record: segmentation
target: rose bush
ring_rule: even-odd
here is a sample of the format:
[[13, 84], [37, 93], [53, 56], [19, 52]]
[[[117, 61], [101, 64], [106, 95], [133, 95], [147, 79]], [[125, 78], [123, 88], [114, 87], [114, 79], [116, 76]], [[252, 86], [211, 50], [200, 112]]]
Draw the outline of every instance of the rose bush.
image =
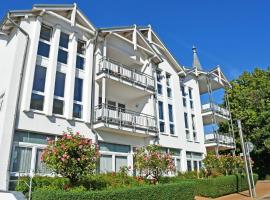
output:
[[150, 176], [152, 177], [154, 181], [158, 181], [162, 174], [175, 171], [175, 166], [171, 155], [167, 153], [162, 152], [160, 146], [156, 145], [147, 145], [149, 146], [138, 148], [136, 151], [134, 155], [134, 168], [139, 172], [139, 176], [147, 178]]
[[48, 146], [44, 150], [42, 154], [41, 158], [48, 168], [52, 170], [54, 173], [59, 174], [70, 179], [70, 182], [73, 183], [77, 182], [83, 175], [88, 175], [93, 173], [96, 169], [96, 163], [99, 158], [99, 154], [98, 145], [94, 143], [91, 139], [85, 138], [78, 133], [78, 132], [74, 134], [71, 130], [67, 133], [63, 132], [63, 136], [54, 141], [55, 140], [48, 140]]

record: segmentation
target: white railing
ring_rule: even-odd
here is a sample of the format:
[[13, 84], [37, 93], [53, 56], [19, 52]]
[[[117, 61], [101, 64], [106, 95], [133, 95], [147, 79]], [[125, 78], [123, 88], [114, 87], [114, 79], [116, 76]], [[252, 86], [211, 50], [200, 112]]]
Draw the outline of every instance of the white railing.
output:
[[230, 114], [228, 110], [217, 105], [218, 104], [211, 103], [206, 104], [202, 105], [202, 113], [208, 112], [211, 111], [215, 112], [222, 115], [226, 117], [230, 117]]
[[234, 141], [233, 137], [223, 134], [217, 134], [212, 133], [205, 135], [205, 144], [213, 143], [217, 143], [218, 142], [219, 144], [234, 145]]
[[98, 73], [104, 73], [112, 75], [123, 79], [130, 82], [134, 83], [134, 84], [142, 86], [151, 90], [155, 90], [155, 82], [153, 77], [147, 74], [141, 72], [134, 69], [129, 69], [131, 68], [122, 64], [107, 58], [102, 58], [99, 64], [99, 69]]
[[119, 126], [123, 126], [132, 128], [134, 132], [137, 129], [141, 129], [150, 131], [157, 132], [156, 119], [155, 117], [150, 115], [139, 113], [132, 111], [124, 109], [117, 108], [113, 106], [104, 104], [102, 104], [95, 107], [95, 121], [96, 123], [101, 121], [102, 122], [110, 124], [115, 124]]

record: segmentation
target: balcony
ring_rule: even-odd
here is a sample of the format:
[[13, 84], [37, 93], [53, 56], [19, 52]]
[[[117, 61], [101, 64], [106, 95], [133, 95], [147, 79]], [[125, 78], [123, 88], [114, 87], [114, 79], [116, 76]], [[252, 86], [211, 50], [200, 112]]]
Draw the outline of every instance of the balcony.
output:
[[216, 139], [215, 135], [216, 137], [216, 134], [212, 133], [205, 135], [205, 145], [207, 149], [207, 150], [211, 150], [218, 146], [220, 147], [218, 148], [222, 150], [229, 149], [233, 149], [235, 146], [233, 137], [229, 136], [227, 135], [229, 134], [218, 134]]
[[154, 77], [151, 76], [147, 74], [141, 72], [135, 69], [131, 69], [131, 67], [126, 66], [116, 61], [114, 61], [108, 58], [104, 58], [100, 60], [97, 76], [98, 79], [102, 77], [102, 75], [106, 75], [106, 77], [108, 77], [114, 80], [119, 81], [131, 86], [141, 89], [153, 92], [155, 91], [155, 82]]
[[[209, 103], [207, 104], [202, 105], [202, 113], [203, 121], [204, 125], [207, 125], [215, 123], [225, 122], [230, 119], [230, 114], [228, 110], [217, 105], [218, 104]], [[215, 122], [214, 117], [214, 115], [216, 120]]]
[[101, 130], [107, 131], [127, 134], [129, 135], [134, 134], [141, 137], [154, 136], [157, 134], [156, 118], [153, 116], [124, 109], [117, 108], [113, 106], [104, 104], [101, 104], [95, 107], [94, 115], [94, 128]]

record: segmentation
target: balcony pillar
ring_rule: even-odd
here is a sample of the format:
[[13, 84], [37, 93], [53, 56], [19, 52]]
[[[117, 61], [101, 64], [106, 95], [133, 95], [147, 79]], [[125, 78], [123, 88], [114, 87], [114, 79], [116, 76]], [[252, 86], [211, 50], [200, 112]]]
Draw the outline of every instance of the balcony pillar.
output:
[[103, 105], [106, 104], [106, 78], [102, 78], [102, 103]]

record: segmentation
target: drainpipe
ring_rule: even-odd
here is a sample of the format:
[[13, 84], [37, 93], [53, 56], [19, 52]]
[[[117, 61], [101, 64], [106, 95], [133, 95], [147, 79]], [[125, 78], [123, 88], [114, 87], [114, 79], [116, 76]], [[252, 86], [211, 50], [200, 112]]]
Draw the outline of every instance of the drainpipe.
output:
[[98, 132], [93, 128], [94, 118], [94, 112], [95, 96], [95, 79], [96, 69], [95, 54], [95, 50], [96, 52], [98, 37], [99, 31], [98, 29], [95, 33], [94, 40], [93, 38], [94, 43], [93, 58], [93, 65], [92, 78], [91, 101], [91, 114], [90, 127], [92, 132], [94, 133], [95, 137], [95, 142], [98, 143]]
[[[16, 105], [13, 122], [12, 129], [13, 129], [13, 133], [11, 138], [13, 142], [13, 137], [15, 132], [16, 126], [16, 121], [18, 116], [19, 110], [19, 99], [21, 95], [22, 87], [22, 80], [24, 75], [24, 71], [26, 64], [26, 56], [28, 51], [29, 43], [29, 34], [22, 28], [10, 18], [10, 12], [8, 12], [7, 17], [7, 18], [20, 32], [26, 36], [26, 43], [23, 58], [23, 62], [21, 67], [20, 74], [19, 83], [18, 94], [16, 98]], [[10, 161], [9, 164], [8, 171], [9, 173], [10, 165]], [[12, 153], [13, 152], [10, 152], [10, 157]], [[11, 146], [12, 146], [11, 144], [10, 148], [11, 150]]]

